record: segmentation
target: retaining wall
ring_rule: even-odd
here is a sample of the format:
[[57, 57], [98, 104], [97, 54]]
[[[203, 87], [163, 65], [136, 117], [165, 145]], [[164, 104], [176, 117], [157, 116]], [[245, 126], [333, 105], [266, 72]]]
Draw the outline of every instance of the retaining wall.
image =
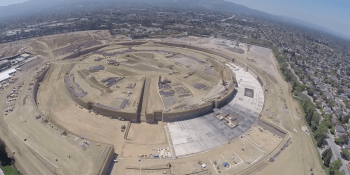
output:
[[103, 108], [103, 106], [99, 105], [98, 104], [88, 100], [84, 99], [84, 97], [82, 98], [80, 98], [71, 93], [68, 88], [67, 84], [65, 84], [66, 86], [66, 92], [74, 102], [86, 109], [95, 111], [96, 112], [99, 114], [110, 117], [116, 118], [122, 117], [126, 120], [133, 122], [137, 122], [137, 116], [138, 116], [136, 111], [134, 112], [117, 111], [117, 110]]
[[68, 90], [67, 85], [66, 87], [66, 93], [70, 96], [73, 101], [84, 108], [89, 109], [89, 110], [92, 109], [93, 103], [91, 103], [91, 102], [77, 97]]
[[222, 57], [226, 59], [231, 62], [234, 58], [232, 57], [230, 57], [224, 54], [217, 52], [207, 49], [194, 46], [190, 45], [182, 44], [173, 43], [159, 42], [155, 42], [153, 43], [160, 44], [168, 46], [179, 47], [191, 49], [200, 51], [215, 55]]
[[226, 66], [225, 67], [229, 72], [232, 76], [231, 75], [232, 79], [232, 80], [228, 82], [226, 83], [228, 83], [228, 87], [229, 91], [227, 95], [223, 98], [222, 99], [218, 99], [216, 103], [216, 107], [219, 108], [225, 105], [230, 102], [233, 98], [235, 94], [236, 79], [235, 74], [232, 72], [233, 71]]
[[97, 105], [96, 104], [96, 103], [83, 99], [79, 98], [74, 95], [66, 88], [66, 91], [74, 102], [86, 109], [95, 111], [96, 112], [99, 114], [110, 117], [116, 118], [122, 117], [126, 120], [133, 122], [137, 122], [137, 112], [131, 112], [117, 111], [109, 109], [106, 109]]
[[107, 149], [109, 150], [106, 150], [107, 154], [107, 157], [104, 162], [99, 172], [98, 171], [98, 175], [107, 175], [109, 173], [109, 169], [112, 163], [114, 163], [114, 159], [113, 161], [115, 153], [114, 148], [115, 147], [111, 146]]
[[97, 106], [94, 104], [92, 104], [92, 109], [98, 113], [99, 114], [106, 116], [115, 118], [122, 117], [126, 120], [133, 122], [137, 122], [137, 115], [136, 111], [134, 112], [129, 112], [117, 111], [109, 109], [107, 109]]
[[136, 45], [141, 45], [146, 43], [148, 42], [142, 41], [137, 42], [133, 41], [134, 42], [130, 42], [118, 43], [115, 44], [119, 45], [131, 46]]
[[70, 59], [78, 57], [82, 55], [84, 55], [91, 52], [95, 51], [107, 46], [108, 45], [103, 45], [101, 46], [97, 46], [81, 50], [80, 52], [75, 52], [71, 54], [66, 56], [67, 57], [62, 58], [62, 60], [66, 59]]
[[194, 118], [208, 113], [212, 112], [214, 108], [223, 106], [230, 102], [234, 97], [235, 95], [235, 83], [231, 82], [230, 81], [229, 86], [230, 91], [228, 91], [228, 93], [224, 98], [220, 99], [201, 105], [200, 104], [200, 108], [181, 111], [168, 112], [160, 111], [155, 111], [148, 113], [145, 114], [147, 124], [148, 123], [152, 123], [155, 121], [160, 121], [167, 122], [183, 120]]
[[194, 118], [208, 113], [212, 112], [214, 107], [215, 107], [214, 102], [211, 102], [200, 106], [199, 108], [195, 109], [181, 111], [171, 112], [163, 112], [163, 120], [164, 122], [168, 122], [182, 120]]
[[[227, 95], [223, 98], [206, 104], [201, 105], [199, 108], [195, 109], [180, 111], [171, 112], [157, 111], [153, 111], [149, 113], [144, 114], [146, 118], [146, 122], [151, 123], [155, 121], [161, 121], [168, 122], [172, 121], [183, 120], [192, 118], [212, 112], [214, 107], [221, 107], [231, 101], [234, 96], [235, 83], [231, 80], [229, 83], [229, 91]], [[139, 106], [137, 112], [129, 112], [117, 111], [112, 109], [108, 109], [94, 103], [90, 101], [85, 101], [75, 96], [67, 89], [67, 92], [74, 102], [87, 109], [91, 109], [102, 115], [111, 117], [115, 118], [122, 117], [126, 120], [133, 122], [138, 122], [139, 113], [141, 112], [140, 109], [143, 105]], [[159, 44], [170, 46], [186, 48], [200, 51], [212, 54], [217, 55], [226, 59], [228, 59], [228, 61], [232, 61], [233, 58], [217, 52], [211, 50], [193, 46], [182, 44], [170, 43], [158, 42], [154, 43]], [[91, 49], [96, 50], [106, 46], [100, 46], [88, 49], [87, 49], [79, 53], [75, 53], [68, 56], [64, 59], [73, 58], [92, 51]], [[141, 45], [147, 42], [128, 42], [126, 43], [117, 43], [120, 45]], [[142, 100], [142, 94], [141, 97]]]
[[[228, 92], [228, 96], [227, 94], [224, 98], [217, 100], [216, 104], [217, 106], [215, 107], [220, 108], [227, 104], [234, 98], [235, 94], [235, 89], [234, 87]], [[233, 86], [233, 84], [231, 85]]]
[[37, 104], [37, 93], [39, 89], [40, 82], [42, 82], [45, 77], [47, 73], [50, 68], [50, 66], [48, 66], [45, 70], [41, 72], [37, 75], [34, 77], [33, 88], [33, 96], [35, 104]]
[[[146, 114], [145, 115], [147, 124], [148, 123], [153, 123], [153, 122], [158, 120], [155, 119], [155, 113], [148, 113]], [[163, 120], [161, 119], [159, 120], [158, 121], [159, 121]]]

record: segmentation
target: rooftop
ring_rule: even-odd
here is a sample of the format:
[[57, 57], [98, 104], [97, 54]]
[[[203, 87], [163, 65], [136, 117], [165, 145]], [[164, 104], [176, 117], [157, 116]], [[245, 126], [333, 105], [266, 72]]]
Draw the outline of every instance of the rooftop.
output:
[[7, 70], [3, 72], [0, 73], [0, 82], [5, 80], [11, 77], [10, 74], [14, 73], [17, 71], [14, 69], [10, 69], [8, 70]]

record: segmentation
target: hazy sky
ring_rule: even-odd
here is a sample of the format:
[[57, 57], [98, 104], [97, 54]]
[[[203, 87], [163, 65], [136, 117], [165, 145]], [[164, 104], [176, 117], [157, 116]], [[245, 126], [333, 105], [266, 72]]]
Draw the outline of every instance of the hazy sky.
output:
[[350, 38], [350, 0], [227, 0], [229, 1], [246, 6], [250, 8], [255, 9], [269, 13], [277, 15], [281, 15], [290, 17], [294, 18], [319, 25], [332, 30], [341, 34], [346, 35]]
[[[226, 0], [240, 4], [246, 6], [250, 8], [255, 9], [269, 13], [273, 14], [286, 16], [313, 23], [324, 27], [332, 30], [341, 34], [346, 35], [350, 38], [350, 0]], [[0, 0], [0, 6], [6, 6], [11, 4], [20, 3], [28, 0]]]
[[12, 4], [21, 3], [29, 0], [0, 0], [0, 8], [2, 6], [6, 6]]

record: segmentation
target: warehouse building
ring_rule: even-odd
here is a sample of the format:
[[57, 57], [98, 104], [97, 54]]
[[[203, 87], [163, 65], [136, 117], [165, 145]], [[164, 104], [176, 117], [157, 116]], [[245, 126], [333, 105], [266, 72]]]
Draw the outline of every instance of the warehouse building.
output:
[[12, 74], [14, 74], [16, 71], [16, 69], [10, 69], [6, 71], [0, 73], [0, 83], [4, 83], [3, 82], [10, 79]]

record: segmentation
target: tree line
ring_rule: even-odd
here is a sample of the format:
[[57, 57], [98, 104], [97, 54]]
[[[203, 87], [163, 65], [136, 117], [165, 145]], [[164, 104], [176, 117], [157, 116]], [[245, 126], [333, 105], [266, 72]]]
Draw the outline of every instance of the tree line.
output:
[[[316, 112], [316, 107], [309, 98], [300, 98], [299, 102], [300, 102], [302, 108], [305, 114], [305, 120], [310, 129], [318, 147], [323, 147], [324, 142], [323, 142], [326, 137], [327, 139], [328, 129], [331, 129], [331, 133], [334, 134], [335, 130], [334, 131], [334, 126], [331, 121], [331, 116], [323, 114], [323, 119], [321, 122], [321, 115]], [[297, 78], [293, 73], [289, 67], [286, 61], [284, 54], [280, 53], [277, 48], [271, 48], [280, 66], [281, 72], [287, 82], [291, 83], [292, 89], [293, 94], [297, 95], [306, 90], [309, 95], [313, 95], [313, 90], [309, 89], [306, 85], [300, 84]], [[333, 155], [331, 148], [327, 148], [321, 155], [322, 160], [325, 166], [328, 167], [328, 173], [331, 175], [340, 175], [345, 174], [339, 170], [342, 165], [341, 160], [336, 160], [331, 163], [331, 159]], [[335, 138], [335, 143], [341, 145], [349, 141], [348, 136], [344, 135], [339, 138]], [[344, 159], [349, 160], [350, 156], [348, 150], [342, 148], [341, 154]]]

